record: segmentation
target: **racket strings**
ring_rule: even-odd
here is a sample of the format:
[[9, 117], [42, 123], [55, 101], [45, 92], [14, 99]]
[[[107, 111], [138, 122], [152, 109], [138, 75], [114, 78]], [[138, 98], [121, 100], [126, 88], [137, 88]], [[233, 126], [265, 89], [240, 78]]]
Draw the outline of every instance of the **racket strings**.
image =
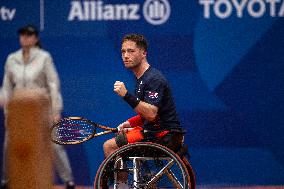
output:
[[82, 120], [78, 120], [66, 119], [57, 124], [53, 129], [51, 134], [53, 139], [54, 140], [61, 143], [70, 143], [74, 142], [74, 143], [86, 140], [90, 137], [96, 132], [96, 128], [92, 125]]

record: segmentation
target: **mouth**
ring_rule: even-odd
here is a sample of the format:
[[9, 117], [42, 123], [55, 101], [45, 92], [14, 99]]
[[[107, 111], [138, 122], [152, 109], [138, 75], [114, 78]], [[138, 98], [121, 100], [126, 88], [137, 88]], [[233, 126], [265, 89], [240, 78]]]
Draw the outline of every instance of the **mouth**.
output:
[[124, 64], [130, 64], [132, 62], [130, 61], [124, 61]]

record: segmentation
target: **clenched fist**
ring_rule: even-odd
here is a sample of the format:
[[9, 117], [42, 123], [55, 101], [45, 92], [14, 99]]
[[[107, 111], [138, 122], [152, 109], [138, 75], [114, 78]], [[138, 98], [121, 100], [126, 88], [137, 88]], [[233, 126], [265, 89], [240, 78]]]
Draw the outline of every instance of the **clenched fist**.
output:
[[127, 92], [127, 90], [123, 82], [119, 81], [116, 81], [114, 84], [114, 92], [116, 92], [119, 96], [124, 97]]

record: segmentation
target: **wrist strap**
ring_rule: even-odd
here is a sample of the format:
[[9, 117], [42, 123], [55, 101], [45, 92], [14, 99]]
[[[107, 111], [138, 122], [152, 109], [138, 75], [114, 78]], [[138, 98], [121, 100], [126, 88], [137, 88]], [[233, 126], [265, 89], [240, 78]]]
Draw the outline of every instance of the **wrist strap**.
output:
[[127, 92], [123, 98], [133, 109], [139, 104], [140, 100], [138, 98], [131, 94], [127, 91]]

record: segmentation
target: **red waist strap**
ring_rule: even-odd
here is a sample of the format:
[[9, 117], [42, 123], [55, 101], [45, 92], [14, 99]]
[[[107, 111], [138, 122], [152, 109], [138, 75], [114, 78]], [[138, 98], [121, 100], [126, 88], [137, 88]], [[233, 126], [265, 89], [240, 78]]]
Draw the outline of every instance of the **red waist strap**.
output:
[[132, 117], [128, 119], [129, 123], [130, 123], [131, 127], [143, 126], [143, 121], [141, 116], [139, 115]]

